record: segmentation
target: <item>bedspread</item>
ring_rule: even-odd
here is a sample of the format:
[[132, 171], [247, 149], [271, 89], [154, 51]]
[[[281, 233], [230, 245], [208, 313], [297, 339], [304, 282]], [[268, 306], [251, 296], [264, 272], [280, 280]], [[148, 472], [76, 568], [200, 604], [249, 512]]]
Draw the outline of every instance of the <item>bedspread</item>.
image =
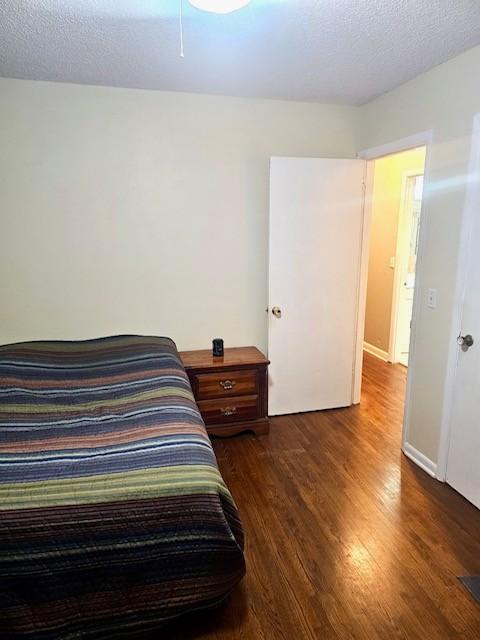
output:
[[0, 635], [1, 639], [63, 640], [137, 637], [161, 627], [167, 620], [193, 610], [214, 606], [221, 602], [244, 575], [243, 532], [235, 504], [218, 470], [216, 460], [174, 343], [166, 337], [117, 336], [85, 341], [34, 342], [0, 346]]

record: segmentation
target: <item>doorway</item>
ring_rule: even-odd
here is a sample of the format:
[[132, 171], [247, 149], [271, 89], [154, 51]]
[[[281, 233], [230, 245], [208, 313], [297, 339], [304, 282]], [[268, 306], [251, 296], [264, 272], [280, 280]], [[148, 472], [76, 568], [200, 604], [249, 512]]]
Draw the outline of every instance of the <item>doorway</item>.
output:
[[417, 258], [418, 253], [426, 147], [423, 146], [377, 158], [371, 162], [373, 182], [371, 192], [371, 219], [369, 245], [367, 289], [365, 315], [364, 350], [387, 362], [408, 366]]
[[[410, 213], [415, 210], [415, 194], [419, 192], [425, 161], [425, 146], [431, 142], [431, 132], [424, 132], [384, 147], [366, 150], [356, 159], [273, 157], [270, 164], [269, 248], [268, 355], [271, 362], [269, 370], [269, 415], [280, 415], [350, 406], [360, 403], [368, 265], [368, 251], [372, 214], [372, 189], [374, 164], [387, 156], [397, 161], [401, 150], [409, 149], [423, 157], [421, 163], [404, 167], [398, 181], [395, 209], [396, 221], [389, 258], [393, 258], [393, 267], [387, 266], [396, 283], [408, 274], [400, 272], [398, 264], [417, 268], [416, 252], [423, 244], [422, 231], [424, 225], [410, 217], [404, 234], [413, 248], [413, 256], [396, 260], [400, 203], [410, 204]], [[387, 345], [385, 351], [388, 361], [393, 284], [392, 277], [387, 318]], [[414, 372], [410, 366], [407, 382], [407, 399], [409, 383]], [[406, 426], [410, 404], [406, 401]]]
[[398, 266], [394, 287], [390, 340], [390, 361], [408, 366], [411, 325], [418, 247], [424, 176], [422, 170], [421, 174], [406, 174], [403, 189], [403, 197], [400, 209], [397, 239], [396, 268]]

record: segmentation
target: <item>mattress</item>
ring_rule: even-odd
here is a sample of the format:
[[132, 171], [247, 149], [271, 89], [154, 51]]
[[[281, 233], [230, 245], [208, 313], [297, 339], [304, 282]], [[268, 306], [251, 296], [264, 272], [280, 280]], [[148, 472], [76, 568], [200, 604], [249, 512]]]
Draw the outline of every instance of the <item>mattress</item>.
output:
[[0, 638], [5, 639], [60, 640], [140, 637], [161, 627], [173, 617], [221, 603], [244, 575], [243, 534], [237, 508], [218, 470], [215, 456], [174, 343], [166, 337], [117, 336], [86, 341], [31, 342], [0, 346]]

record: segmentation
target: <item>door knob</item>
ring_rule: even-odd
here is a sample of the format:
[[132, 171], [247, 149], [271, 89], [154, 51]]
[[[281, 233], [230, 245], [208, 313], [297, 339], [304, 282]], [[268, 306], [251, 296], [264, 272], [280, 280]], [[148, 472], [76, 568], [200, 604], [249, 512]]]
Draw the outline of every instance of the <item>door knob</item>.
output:
[[471, 334], [467, 334], [464, 336], [459, 335], [457, 339], [457, 343], [461, 346], [463, 351], [467, 351], [474, 344], [474, 340]]
[[275, 317], [280, 318], [281, 318], [282, 313], [280, 308], [276, 306], [272, 308], [272, 313]]

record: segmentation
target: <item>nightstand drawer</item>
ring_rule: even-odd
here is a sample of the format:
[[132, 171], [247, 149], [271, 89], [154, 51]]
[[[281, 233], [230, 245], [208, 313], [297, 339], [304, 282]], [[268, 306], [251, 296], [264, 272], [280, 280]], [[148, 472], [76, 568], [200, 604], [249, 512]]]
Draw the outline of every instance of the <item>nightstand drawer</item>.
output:
[[196, 398], [200, 400], [211, 398], [220, 398], [229, 396], [252, 395], [257, 393], [257, 374], [256, 370], [239, 370], [235, 371], [228, 371], [196, 374], [192, 376], [195, 393]]
[[211, 349], [182, 352], [180, 355], [191, 384], [195, 399], [204, 419], [208, 434], [224, 437], [250, 430], [259, 435], [268, 433], [269, 427], [267, 414], [268, 396], [267, 368], [270, 361], [255, 347], [233, 347], [225, 349], [223, 357], [214, 357]]
[[198, 402], [199, 409], [206, 424], [218, 424], [250, 420], [256, 420], [259, 416], [258, 395], [250, 395], [252, 396], [230, 397], [224, 399], [206, 400]]

